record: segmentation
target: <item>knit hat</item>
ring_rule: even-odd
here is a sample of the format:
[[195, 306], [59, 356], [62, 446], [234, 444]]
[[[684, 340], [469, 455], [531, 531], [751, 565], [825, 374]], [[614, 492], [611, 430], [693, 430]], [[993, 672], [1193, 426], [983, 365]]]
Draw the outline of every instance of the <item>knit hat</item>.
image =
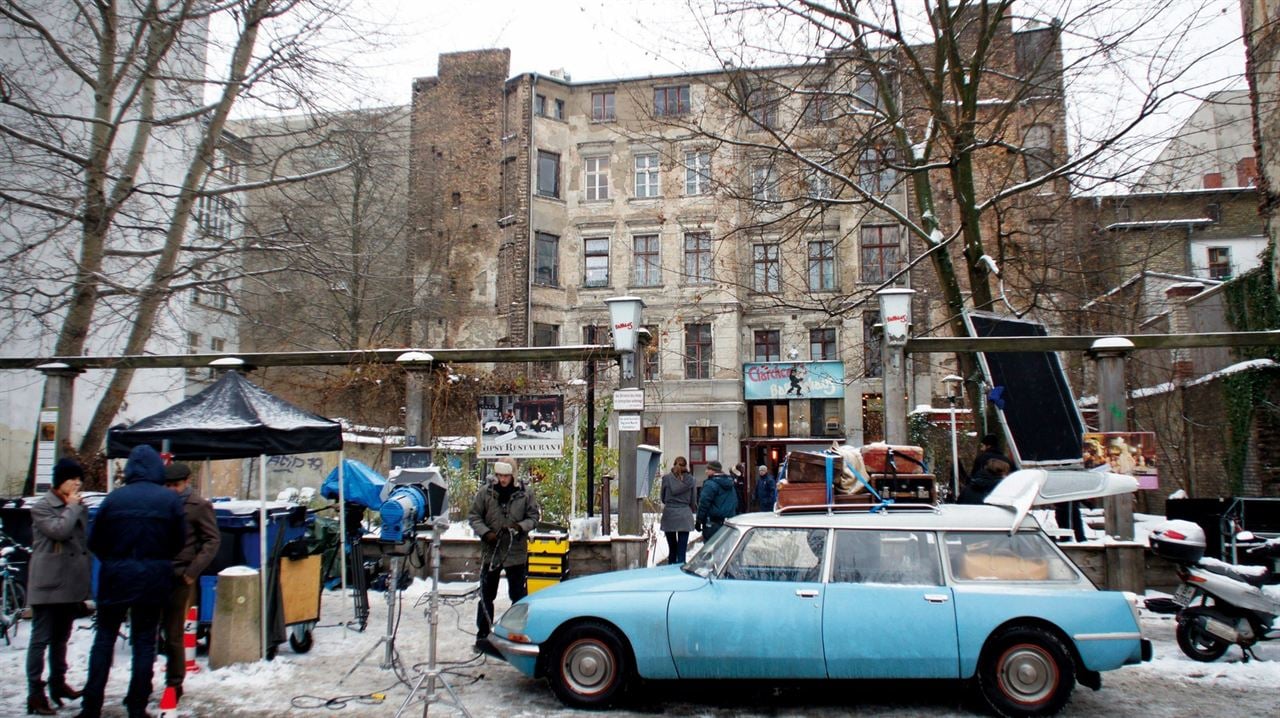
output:
[[711, 461], [706, 464], [707, 469], [716, 473], [723, 473], [723, 469], [722, 464], [718, 461]]
[[78, 478], [83, 479], [84, 475], [83, 467], [74, 458], [63, 458], [58, 461], [54, 467], [53, 472], [52, 487], [56, 488], [66, 481], [71, 479]]
[[184, 463], [176, 462], [166, 466], [164, 478], [165, 483], [175, 483], [189, 478], [191, 474], [190, 468]]
[[494, 471], [495, 475], [513, 475], [514, 471], [511, 463], [503, 461], [497, 461], [494, 465]]

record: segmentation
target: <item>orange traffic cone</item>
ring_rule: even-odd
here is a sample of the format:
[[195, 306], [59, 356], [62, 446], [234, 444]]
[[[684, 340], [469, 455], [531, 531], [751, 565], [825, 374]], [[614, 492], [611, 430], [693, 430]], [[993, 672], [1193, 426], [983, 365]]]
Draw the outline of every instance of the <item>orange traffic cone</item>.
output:
[[196, 607], [190, 607], [184, 625], [185, 671], [188, 675], [199, 672], [199, 668], [196, 662], [197, 634], [197, 611]]
[[177, 718], [178, 712], [177, 710], [178, 706], [177, 694], [174, 686], [166, 686], [160, 702], [160, 718]]

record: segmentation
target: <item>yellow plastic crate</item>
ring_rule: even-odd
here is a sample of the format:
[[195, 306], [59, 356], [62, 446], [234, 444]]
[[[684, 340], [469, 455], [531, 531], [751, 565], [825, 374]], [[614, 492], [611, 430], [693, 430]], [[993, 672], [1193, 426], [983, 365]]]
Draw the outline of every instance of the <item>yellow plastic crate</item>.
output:
[[561, 578], [548, 578], [529, 576], [527, 579], [527, 589], [530, 594], [561, 582]]
[[531, 537], [528, 542], [528, 552], [531, 554], [550, 554], [565, 555], [568, 553], [570, 544], [568, 538], [535, 538]]

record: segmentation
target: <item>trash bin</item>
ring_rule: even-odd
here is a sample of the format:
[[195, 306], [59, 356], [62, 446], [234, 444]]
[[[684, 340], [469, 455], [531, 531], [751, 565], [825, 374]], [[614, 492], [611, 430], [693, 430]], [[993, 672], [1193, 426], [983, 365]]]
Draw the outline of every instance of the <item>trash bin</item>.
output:
[[531, 536], [528, 542], [527, 577], [528, 592], [532, 593], [565, 580], [568, 576], [568, 565], [567, 556], [570, 544], [567, 537], [560, 535]]

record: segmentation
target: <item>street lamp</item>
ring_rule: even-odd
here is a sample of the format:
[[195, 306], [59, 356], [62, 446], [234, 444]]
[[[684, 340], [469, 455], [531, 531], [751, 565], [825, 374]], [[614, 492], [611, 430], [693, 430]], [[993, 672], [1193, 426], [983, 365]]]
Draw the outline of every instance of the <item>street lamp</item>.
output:
[[963, 378], [954, 374], [945, 376], [942, 381], [947, 388], [947, 400], [949, 405], [950, 421], [950, 435], [953, 473], [952, 480], [952, 501], [957, 500], [959, 492], [958, 487], [959, 467], [957, 437], [956, 406], [963, 396]]

